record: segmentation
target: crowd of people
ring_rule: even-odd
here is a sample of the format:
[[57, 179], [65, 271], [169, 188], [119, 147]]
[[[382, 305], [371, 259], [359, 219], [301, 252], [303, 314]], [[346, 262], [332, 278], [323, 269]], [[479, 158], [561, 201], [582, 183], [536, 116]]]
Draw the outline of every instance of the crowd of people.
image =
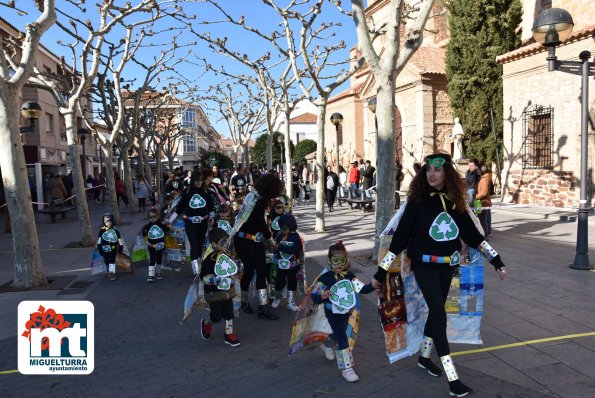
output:
[[[281, 306], [283, 289], [287, 287], [287, 310], [298, 311], [296, 296], [298, 273], [304, 266], [304, 241], [298, 230], [298, 222], [292, 214], [282, 180], [276, 172], [261, 173], [256, 168], [236, 169], [232, 175], [215, 167], [185, 174], [178, 170], [171, 174], [166, 182], [165, 193], [169, 204], [159, 211], [153, 208], [148, 213], [149, 222], [141, 230], [148, 243], [150, 255], [147, 282], [154, 282], [163, 277], [161, 270], [165, 236], [174, 220], [181, 218], [189, 241], [192, 271], [196, 279], [204, 284], [204, 296], [210, 307], [210, 313], [201, 320], [201, 337], [210, 340], [214, 324], [225, 320], [224, 342], [233, 347], [241, 344], [233, 330], [235, 292], [233, 278], [239, 277], [240, 310], [246, 314], [255, 314], [262, 319], [275, 320], [279, 318], [272, 310]], [[388, 252], [381, 262], [372, 280], [366, 284], [358, 280], [351, 270], [348, 253], [341, 241], [330, 246], [328, 253], [328, 263], [316, 279], [309, 292], [314, 303], [322, 305], [332, 333], [320, 346], [327, 360], [336, 360], [343, 377], [351, 383], [360, 379], [354, 370], [353, 353], [348, 341], [348, 321], [353, 307], [339, 307], [330, 292], [335, 285], [349, 283], [354, 292], [364, 294], [381, 289], [389, 267], [401, 252], [406, 249], [415, 278], [429, 309], [417, 365], [435, 378], [446, 374], [451, 396], [464, 397], [472, 391], [461, 382], [451, 357], [446, 332], [445, 302], [464, 244], [477, 249], [494, 267], [502, 280], [506, 276], [505, 266], [497, 252], [486, 241], [489, 231], [486, 217], [481, 217], [484, 234], [480, 230], [468, 205], [479, 199], [482, 207], [489, 207], [491, 173], [475, 159], [471, 160], [465, 180], [461, 179], [449, 154], [438, 153], [427, 156], [410, 184], [404, 211], [396, 229]], [[368, 162], [354, 162], [348, 175], [342, 167], [338, 176], [329, 166], [326, 177], [327, 203], [332, 210], [335, 196], [347, 182], [349, 192], [359, 190], [360, 182], [364, 191], [373, 186], [374, 167]], [[114, 254], [122, 250], [123, 242], [120, 233], [113, 224], [113, 217], [106, 213], [98, 237], [97, 248], [104, 258], [110, 279], [115, 280]], [[257, 293], [258, 308], [255, 312], [249, 301], [248, 291], [253, 282]], [[429, 359], [432, 347], [436, 348], [444, 372]], [[236, 259], [237, 267], [221, 266], [221, 255]], [[449, 234], [442, 233], [444, 221], [449, 225]]]

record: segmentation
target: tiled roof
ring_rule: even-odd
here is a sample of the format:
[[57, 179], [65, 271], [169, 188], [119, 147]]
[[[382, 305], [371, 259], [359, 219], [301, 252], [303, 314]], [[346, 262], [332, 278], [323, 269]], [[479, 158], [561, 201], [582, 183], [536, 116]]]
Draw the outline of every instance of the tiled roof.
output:
[[445, 48], [437, 47], [420, 47], [414, 54], [410, 60], [411, 63], [419, 70], [421, 74], [445, 74], [446, 68], [445, 57], [446, 59], [446, 53]]
[[291, 119], [290, 118], [290, 123], [295, 123], [293, 124], [302, 123], [316, 123], [317, 119], [317, 115], [310, 113], [305, 113], [303, 114], [295, 117]]
[[343, 98], [356, 94], [360, 94], [365, 86], [365, 82], [364, 82], [353, 88], [349, 88], [345, 90], [333, 97], [329, 99], [328, 103], [336, 102], [337, 101]]
[[[547, 51], [547, 48], [536, 42], [532, 38], [521, 44], [523, 45], [519, 48], [496, 57], [496, 62], [503, 64], [534, 54]], [[572, 32], [568, 39], [564, 44], [568, 44], [590, 36], [595, 32], [595, 25], [591, 25], [574, 32]]]

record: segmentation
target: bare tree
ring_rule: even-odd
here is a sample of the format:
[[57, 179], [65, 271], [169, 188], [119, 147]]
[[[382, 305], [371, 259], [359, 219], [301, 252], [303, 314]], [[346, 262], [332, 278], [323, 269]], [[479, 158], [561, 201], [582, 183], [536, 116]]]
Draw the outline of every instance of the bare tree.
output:
[[56, 21], [54, 0], [45, 0], [38, 3], [38, 8], [41, 13], [35, 22], [27, 24], [24, 35], [15, 41], [0, 39], [0, 164], [6, 201], [11, 218], [14, 256], [14, 275], [12, 288], [23, 289], [47, 284], [43, 269], [39, 248], [38, 236], [31, 201], [31, 196], [19, 128], [20, 112], [19, 107], [22, 89], [32, 74], [41, 37]]
[[[286, 50], [299, 86], [305, 95], [318, 110], [317, 127], [317, 147], [316, 168], [318, 179], [316, 186], [316, 221], [315, 232], [321, 232], [325, 230], [324, 210], [324, 202], [325, 182], [323, 177], [325, 169], [325, 132], [324, 127], [326, 116], [326, 107], [329, 99], [334, 90], [349, 79], [355, 72], [361, 68], [364, 62], [363, 58], [353, 63], [349, 70], [325, 75], [330, 69], [334, 69], [349, 62], [350, 60], [333, 62], [333, 54], [346, 48], [344, 41], [329, 43], [334, 34], [331, 29], [341, 24], [327, 21], [321, 22], [317, 21], [318, 16], [322, 13], [322, 7], [328, 0], [316, 0], [312, 6], [305, 12], [298, 8], [306, 2], [295, 0], [291, 1], [286, 7], [282, 8], [270, 0], [262, 0], [264, 4], [268, 5], [278, 13], [282, 20], [283, 31], [287, 44]], [[295, 37], [293, 22], [299, 27], [299, 37]], [[298, 65], [298, 57], [304, 65], [304, 71], [300, 72]], [[313, 84], [313, 89], [306, 86], [309, 79]]]
[[[434, 0], [419, 0], [410, 6], [406, 0], [390, 0], [388, 20], [376, 26], [372, 18], [367, 22], [362, 0], [351, 0], [354, 20], [358, 38], [358, 45], [371, 70], [375, 77], [377, 90], [376, 94], [377, 100], [376, 116], [378, 125], [377, 132], [377, 163], [380, 167], [376, 170], [377, 180], [377, 192], [374, 259], [377, 255], [380, 234], [392, 217], [395, 204], [394, 200], [395, 184], [395, 133], [394, 129], [395, 85], [396, 79], [414, 53], [422, 45], [424, 28], [433, 5]], [[405, 13], [411, 20], [407, 27], [403, 43], [401, 43], [400, 28], [405, 18]], [[384, 34], [387, 39], [382, 49], [375, 49], [374, 40]]]

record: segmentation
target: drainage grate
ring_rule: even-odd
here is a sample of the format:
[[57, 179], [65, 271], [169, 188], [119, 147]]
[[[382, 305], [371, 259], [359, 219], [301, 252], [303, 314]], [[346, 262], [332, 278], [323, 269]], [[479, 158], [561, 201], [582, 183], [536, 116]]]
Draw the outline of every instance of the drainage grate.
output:
[[80, 294], [81, 294], [85, 293], [88, 287], [92, 285], [95, 281], [75, 281], [63, 289], [57, 294], [61, 295]]

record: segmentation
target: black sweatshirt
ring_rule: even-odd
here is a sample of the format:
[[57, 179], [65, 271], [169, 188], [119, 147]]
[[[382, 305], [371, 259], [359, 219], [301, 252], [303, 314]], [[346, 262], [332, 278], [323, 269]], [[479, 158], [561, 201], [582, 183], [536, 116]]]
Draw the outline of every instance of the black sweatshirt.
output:
[[[419, 202], [408, 200], [404, 212], [391, 241], [389, 251], [397, 255], [407, 248], [407, 254], [416, 264], [422, 264], [426, 266], [451, 266], [447, 264], [435, 264], [421, 263], [421, 255], [444, 256], [450, 256], [456, 251], [460, 251], [462, 247], [461, 238], [469, 247], [478, 248], [484, 240], [484, 236], [479, 231], [467, 211], [460, 212], [453, 208], [455, 203], [444, 197], [447, 211], [454, 221], [458, 230], [458, 235], [451, 240], [445, 240], [437, 241], [430, 235], [433, 223], [444, 210], [441, 201], [440, 196], [437, 192], [435, 195], [422, 198]], [[434, 235], [453, 234], [453, 226], [442, 230], [434, 228]], [[380, 281], [384, 280], [387, 272], [379, 266], [374, 278]], [[504, 266], [498, 254], [491, 262], [497, 270]]]
[[265, 218], [265, 204], [262, 199], [258, 199], [248, 219], [241, 227], [239, 231], [248, 234], [255, 235], [259, 232], [264, 236], [265, 240], [270, 239], [272, 235]]
[[186, 191], [184, 193], [176, 208], [176, 213], [191, 217], [198, 216], [205, 217], [215, 210], [214, 209], [212, 198], [204, 188], [191, 187]]

